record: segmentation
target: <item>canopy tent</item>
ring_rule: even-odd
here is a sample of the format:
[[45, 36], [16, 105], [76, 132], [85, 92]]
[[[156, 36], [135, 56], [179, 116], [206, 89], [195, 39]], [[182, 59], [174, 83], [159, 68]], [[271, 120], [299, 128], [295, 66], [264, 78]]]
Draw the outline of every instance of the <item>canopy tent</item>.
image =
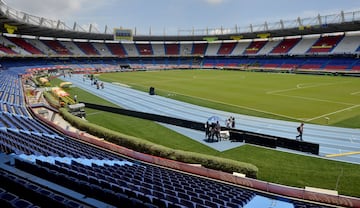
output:
[[73, 84], [70, 82], [62, 82], [61, 84], [60, 82], [60, 87], [63, 88], [68, 88]]
[[69, 94], [60, 88], [58, 87], [53, 87], [52, 89], [52, 93], [57, 96], [60, 97], [70, 96], [69, 95]]
[[220, 117], [216, 116], [212, 116], [208, 118], [207, 122], [211, 124], [212, 123], [217, 123], [219, 121], [220, 123]]

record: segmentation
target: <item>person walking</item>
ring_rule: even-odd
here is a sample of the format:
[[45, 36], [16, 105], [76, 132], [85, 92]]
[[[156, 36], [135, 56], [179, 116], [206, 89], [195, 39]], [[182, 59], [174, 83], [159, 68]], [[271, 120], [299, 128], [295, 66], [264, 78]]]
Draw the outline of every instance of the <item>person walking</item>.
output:
[[208, 139], [209, 141], [210, 135], [209, 137], [210, 133], [210, 125], [208, 121], [206, 122], [204, 128], [205, 126], [205, 139]]
[[301, 141], [303, 141], [302, 137], [303, 133], [304, 123], [301, 123], [300, 126], [297, 127], [298, 136], [297, 134], [296, 139], [297, 141], [299, 137], [300, 142]]
[[221, 125], [220, 125], [219, 121], [217, 121], [214, 128], [214, 135], [216, 136], [217, 140], [217, 141], [221, 141], [220, 133], [221, 129]]
[[235, 126], [235, 117], [231, 117], [231, 128], [233, 128], [234, 130]]

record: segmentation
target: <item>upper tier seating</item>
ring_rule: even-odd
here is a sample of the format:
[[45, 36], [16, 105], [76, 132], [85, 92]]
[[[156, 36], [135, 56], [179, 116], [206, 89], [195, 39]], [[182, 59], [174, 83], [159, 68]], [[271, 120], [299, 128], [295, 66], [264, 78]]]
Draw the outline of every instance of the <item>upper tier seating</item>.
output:
[[283, 39], [271, 52], [271, 54], [286, 54], [302, 39], [300, 38], [292, 38], [290, 39]]
[[136, 44], [136, 48], [137, 48], [139, 54], [142, 55], [153, 55], [153, 50], [151, 44]]
[[234, 48], [232, 52], [232, 55], [240, 55], [244, 54], [244, 53], [246, 49], [250, 44], [252, 42], [238, 42]]
[[164, 56], [166, 52], [164, 44], [161, 42], [152, 42], [151, 45], [153, 53], [153, 55], [158, 56]]
[[193, 43], [192, 53], [190, 54], [195, 55], [205, 55], [206, 50], [208, 45], [208, 43]]
[[208, 44], [205, 52], [205, 56], [217, 56], [217, 53], [221, 45], [221, 42], [212, 42]]
[[60, 41], [63, 46], [73, 55], [77, 56], [81, 55], [85, 55], [85, 53], [76, 45], [74, 41]]
[[127, 55], [132, 57], [137, 56], [135, 57], [139, 56], [139, 53], [134, 42], [125, 42], [127, 43], [122, 43], [122, 45]]
[[191, 54], [193, 45], [194, 44], [186, 42], [184, 43], [180, 43], [179, 50], [179, 55], [182, 56], [187, 56]]
[[7, 37], [10, 41], [22, 48], [31, 54], [36, 55], [40, 55], [44, 54], [44, 53], [34, 46], [26, 41], [25, 39], [16, 37]]
[[46, 186], [42, 186], [35, 182], [30, 179], [21, 177], [14, 174], [9, 171], [0, 170], [0, 178], [1, 182], [0, 187], [0, 204], [4, 207], [25, 208], [48, 207], [50, 203], [52, 207], [70, 207], [74, 208], [87, 207], [87, 205], [77, 200], [75, 200], [70, 197], [53, 190]]
[[129, 42], [119, 43], [87, 42], [83, 42], [35, 39], [26, 39], [19, 37], [14, 37], [0, 36], [0, 53], [7, 55], [15, 54], [32, 55], [38, 55], [42, 54], [51, 55], [72, 55], [76, 56], [95, 55], [109, 56], [114, 55], [121, 57], [130, 57], [142, 55], [149, 56], [149, 55], [160, 56], [170, 55], [175, 56], [194, 55], [207, 56], [220, 56], [229, 55], [233, 56], [250, 55], [275, 55], [279, 54], [286, 55], [301, 55], [317, 53], [336, 54], [352, 54], [360, 51], [358, 44], [360, 37], [358, 34], [348, 34], [346, 35], [330, 35], [321, 37], [318, 35], [305, 36], [301, 38], [272, 39], [268, 40], [261, 39], [236, 41], [192, 42], [186, 41], [178, 43], [150, 42], [152, 43]]
[[179, 55], [179, 48], [180, 48], [179, 44], [176, 43], [172, 44], [168, 43], [170, 44], [165, 44], [165, 51], [166, 55]]
[[6, 54], [14, 54], [12, 55], [16, 54], [18, 54], [9, 47], [5, 46], [1, 44], [0, 45], [0, 51], [4, 52]]
[[337, 35], [339, 36], [323, 36], [318, 39], [307, 52], [308, 53], [327, 53], [331, 52], [338, 43], [344, 36], [343, 36]]
[[317, 41], [319, 37], [303, 37], [289, 52], [289, 54], [299, 55], [303, 55], [306, 54], [306, 53], [313, 44]]
[[126, 52], [121, 43], [106, 43], [107, 48], [111, 51], [112, 54], [120, 57], [123, 57], [127, 55]]
[[230, 55], [234, 49], [237, 43], [238, 42], [226, 42], [228, 43], [223, 42], [220, 47], [217, 53], [219, 55]]
[[251, 43], [246, 49], [244, 53], [245, 54], [257, 54], [268, 41], [267, 41], [261, 40], [263, 41], [255, 41], [251, 42]]
[[73, 42], [87, 55], [100, 55], [100, 54], [93, 45], [89, 42]]
[[56, 40], [40, 40], [45, 44], [57, 54], [64, 55], [71, 55], [72, 53], [58, 41]]

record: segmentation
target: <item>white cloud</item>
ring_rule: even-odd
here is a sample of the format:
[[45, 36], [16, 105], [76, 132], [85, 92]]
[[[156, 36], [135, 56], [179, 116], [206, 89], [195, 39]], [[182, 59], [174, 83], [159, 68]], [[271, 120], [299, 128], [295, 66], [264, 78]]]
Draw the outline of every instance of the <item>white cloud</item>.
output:
[[75, 14], [85, 8], [89, 8], [89, 6], [96, 8], [96, 1], [90, 0], [45, 0], [47, 1], [41, 0], [33, 0], [29, 1], [19, 0], [13, 0], [10, 2], [6, 2], [8, 6], [14, 9], [33, 15], [43, 17], [50, 19], [65, 19]]
[[93, 14], [96, 13], [96, 9], [98, 9], [106, 4], [113, 2], [112, 0], [103, 1], [85, 0], [33, 0], [29, 1], [19, 0], [8, 0], [8, 2], [5, 2], [10, 8], [32, 15], [56, 21], [60, 20], [66, 23], [70, 28], [76, 20], [80, 27], [87, 31], [89, 29], [89, 25], [92, 24], [94, 30], [100, 30], [98, 22], [94, 22], [94, 16], [92, 15], [89, 18], [88, 14]]

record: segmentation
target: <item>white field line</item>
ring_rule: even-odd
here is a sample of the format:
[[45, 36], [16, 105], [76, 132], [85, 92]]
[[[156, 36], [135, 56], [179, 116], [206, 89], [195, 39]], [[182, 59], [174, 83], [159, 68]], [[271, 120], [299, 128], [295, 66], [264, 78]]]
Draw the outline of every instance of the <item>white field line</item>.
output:
[[335, 114], [348, 110], [355, 108], [360, 107], [360, 103], [359, 105], [356, 105], [346, 108], [333, 112], [319, 116], [306, 120], [307, 122], [309, 121], [316, 120], [316, 119], [324, 117]]
[[[198, 99], [203, 99], [201, 100], [209, 101], [226, 105], [231, 106], [242, 108], [262, 113], [271, 114], [269, 115], [274, 115], [295, 120], [299, 120], [299, 118], [297, 118], [285, 115], [275, 113], [261, 110], [244, 106], [231, 104], [215, 100], [205, 98], [201, 98], [175, 92], [167, 91], [175, 95], [181, 95]], [[325, 84], [316, 84], [310, 85], [303, 87], [300, 86], [303, 85], [307, 85], [305, 84], [298, 84], [296, 88], [285, 89], [283, 90], [279, 90], [267, 92], [267, 94], [273, 94], [281, 96], [286, 96], [288, 95], [281, 95], [276, 93], [302, 89], [308, 88], [321, 86], [325, 86], [338, 84], [340, 83], [327, 83]], [[353, 104], [337, 102], [333, 102], [333, 103], [349, 105], [355, 105]], [[337, 113], [338, 112], [335, 112], [327, 114], [320, 116], [319, 117], [320, 118], [329, 115]], [[338, 111], [343, 111], [356, 107], [357, 105]], [[328, 102], [332, 102], [332, 101], [317, 99], [317, 101]], [[314, 120], [318, 117], [315, 118], [311, 118], [304, 121], [309, 121]], [[316, 99], [312, 98], [301, 97], [299, 98], [306, 99]], [[291, 97], [291, 96], [287, 96], [289, 97]], [[141, 86], [143, 85], [138, 85]], [[303, 120], [305, 119], [300, 119]]]
[[[301, 86], [307, 84], [297, 84], [296, 88], [289, 88], [289, 89], [270, 91], [266, 93], [268, 94], [272, 94], [280, 96], [291, 97], [304, 99], [331, 103], [347, 105], [350, 105], [350, 107], [333, 112], [329, 113], [319, 116], [312, 118], [304, 120], [306, 121], [310, 121], [314, 120], [341, 112], [354, 108], [359, 107], [360, 105], [353, 104], [349, 103], [337, 102], [326, 100], [314, 98], [310, 98], [299, 96], [292, 96], [279, 94], [277, 93], [290, 91], [316, 87], [322, 86], [326, 86], [340, 84], [338, 83], [329, 83], [325, 84], [316, 84], [305, 86]], [[354, 94], [360, 93], [360, 91], [358, 92], [357, 92]], [[347, 83], [349, 82], [344, 82]]]
[[117, 82], [112, 82], [112, 84], [121, 86], [129, 88], [131, 87], [129, 85]]
[[349, 95], [353, 95], [360, 94], [360, 91], [356, 92], [354, 92]]
[[292, 117], [285, 115], [275, 113], [261, 110], [253, 108], [248, 107], [246, 106], [236, 105], [223, 102], [216, 100], [209, 99], [196, 97], [184, 94], [168, 91], [176, 95], [181, 95], [194, 98], [212, 102], [226, 105], [231, 106], [242, 108], [254, 111], [278, 116], [295, 120], [298, 120], [298, 118]]
[[[231, 106], [242, 108], [254, 111], [262, 113], [271, 114], [269, 115], [274, 115], [290, 119], [297, 120], [298, 120], [298, 118], [292, 117], [285, 115], [275, 113], [261, 110], [253, 108], [252, 108], [245, 106], [236, 105], [223, 102], [216, 100], [209, 99], [205, 98], [196, 97], [185, 94], [177, 93], [178, 92], [166, 91], [169, 92], [171, 94], [176, 95], [180, 95], [189, 97], [203, 100], [208, 101], [215, 102], [213, 103], [218, 103], [226, 105]], [[144, 85], [140, 85], [138, 86], [142, 86]]]
[[357, 104], [355, 104], [349, 103], [339, 102], [328, 100], [313, 98], [309, 97], [297, 96], [284, 95], [275, 93], [272, 94], [275, 95], [286, 97], [298, 98], [306, 100], [310, 100], [315, 101], [324, 102], [338, 104], [347, 105], [352, 106]]
[[[308, 88], [312, 88], [322, 86], [327, 86], [331, 85], [344, 84], [342, 83], [332, 83], [316, 84], [309, 84], [303, 83], [305, 84], [298, 84], [297, 83], [296, 88], [291, 88], [280, 90], [276, 90], [267, 92], [267, 94], [271, 94], [290, 91], [296, 90], [299, 90]], [[347, 83], [349, 82], [345, 82], [343, 83]]]

